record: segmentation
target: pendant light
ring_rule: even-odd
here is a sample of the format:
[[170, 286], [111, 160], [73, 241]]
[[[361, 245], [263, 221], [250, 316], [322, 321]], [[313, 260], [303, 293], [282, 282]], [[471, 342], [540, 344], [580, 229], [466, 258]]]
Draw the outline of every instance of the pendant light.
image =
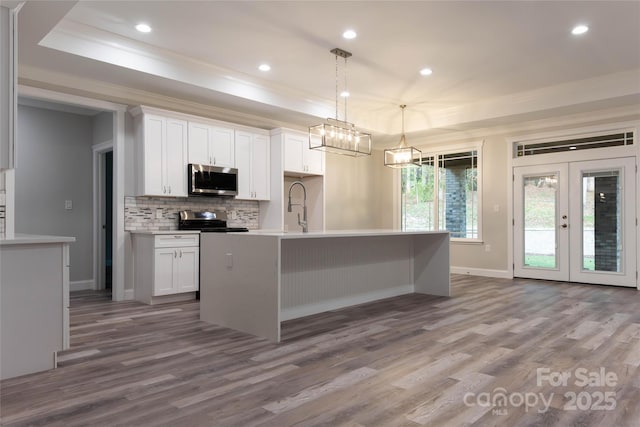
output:
[[390, 167], [394, 168], [417, 167], [421, 166], [422, 159], [421, 158], [421, 151], [413, 147], [407, 145], [404, 129], [404, 110], [407, 105], [400, 105], [402, 113], [402, 132], [399, 144], [393, 148], [384, 150], [384, 165]]
[[[330, 118], [326, 119], [325, 123], [309, 127], [309, 148], [345, 155], [356, 156], [371, 155], [371, 135], [356, 128], [354, 124], [347, 122], [347, 101], [348, 93], [346, 85], [346, 73], [347, 59], [353, 54], [338, 48], [334, 48], [330, 52], [334, 54], [336, 59], [336, 110], [335, 119]], [[342, 94], [344, 101], [344, 121], [338, 119], [338, 57], [344, 58], [344, 87]]]

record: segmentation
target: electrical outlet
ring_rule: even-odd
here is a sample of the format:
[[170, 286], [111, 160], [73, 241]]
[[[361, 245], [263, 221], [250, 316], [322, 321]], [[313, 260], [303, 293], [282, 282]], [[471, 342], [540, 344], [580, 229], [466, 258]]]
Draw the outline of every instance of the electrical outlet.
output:
[[489, 244], [485, 244], [485, 252], [491, 252], [491, 245]]
[[163, 217], [163, 212], [162, 208], [157, 208], [156, 211], [156, 219], [162, 219]]
[[65, 210], [72, 210], [73, 206], [72, 200], [65, 200], [65, 202], [64, 206]]
[[226, 253], [225, 256], [226, 262], [226, 266], [229, 270], [230, 269], [233, 267], [233, 254], [231, 253]]

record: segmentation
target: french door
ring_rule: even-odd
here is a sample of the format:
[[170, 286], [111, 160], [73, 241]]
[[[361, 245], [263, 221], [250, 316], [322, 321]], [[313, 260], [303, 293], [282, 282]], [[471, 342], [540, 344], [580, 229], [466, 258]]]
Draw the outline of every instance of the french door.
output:
[[514, 167], [514, 276], [541, 279], [636, 287], [636, 223], [635, 158], [618, 158], [518, 167]]

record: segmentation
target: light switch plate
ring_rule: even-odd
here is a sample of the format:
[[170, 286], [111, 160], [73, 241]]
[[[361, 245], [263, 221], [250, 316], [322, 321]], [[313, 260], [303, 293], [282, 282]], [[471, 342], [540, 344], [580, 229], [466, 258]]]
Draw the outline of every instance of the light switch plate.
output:
[[73, 206], [72, 200], [65, 200], [65, 205], [64, 203], [65, 210], [72, 210]]

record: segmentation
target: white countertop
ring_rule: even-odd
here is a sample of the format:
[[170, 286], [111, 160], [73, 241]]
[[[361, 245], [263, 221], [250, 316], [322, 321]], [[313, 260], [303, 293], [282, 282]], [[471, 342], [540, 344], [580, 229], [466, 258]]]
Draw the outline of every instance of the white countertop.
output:
[[5, 245], [35, 244], [62, 243], [68, 243], [76, 241], [75, 237], [58, 236], [42, 235], [38, 235], [22, 234], [16, 233], [13, 239], [0, 239], [0, 246]]
[[135, 234], [158, 235], [162, 235], [191, 234], [198, 234], [201, 232], [198, 230], [137, 230], [133, 231], [130, 231], [130, 233]]
[[449, 231], [405, 231], [389, 229], [369, 229], [365, 230], [338, 230], [312, 231], [305, 233], [298, 231], [286, 232], [275, 230], [251, 230], [247, 233], [226, 233], [229, 234], [240, 235], [257, 236], [255, 235], [278, 237], [282, 239], [301, 239], [314, 238], [337, 237], [352, 237], [375, 236], [390, 236], [413, 235], [422, 235], [433, 234], [438, 235], [449, 234]]

